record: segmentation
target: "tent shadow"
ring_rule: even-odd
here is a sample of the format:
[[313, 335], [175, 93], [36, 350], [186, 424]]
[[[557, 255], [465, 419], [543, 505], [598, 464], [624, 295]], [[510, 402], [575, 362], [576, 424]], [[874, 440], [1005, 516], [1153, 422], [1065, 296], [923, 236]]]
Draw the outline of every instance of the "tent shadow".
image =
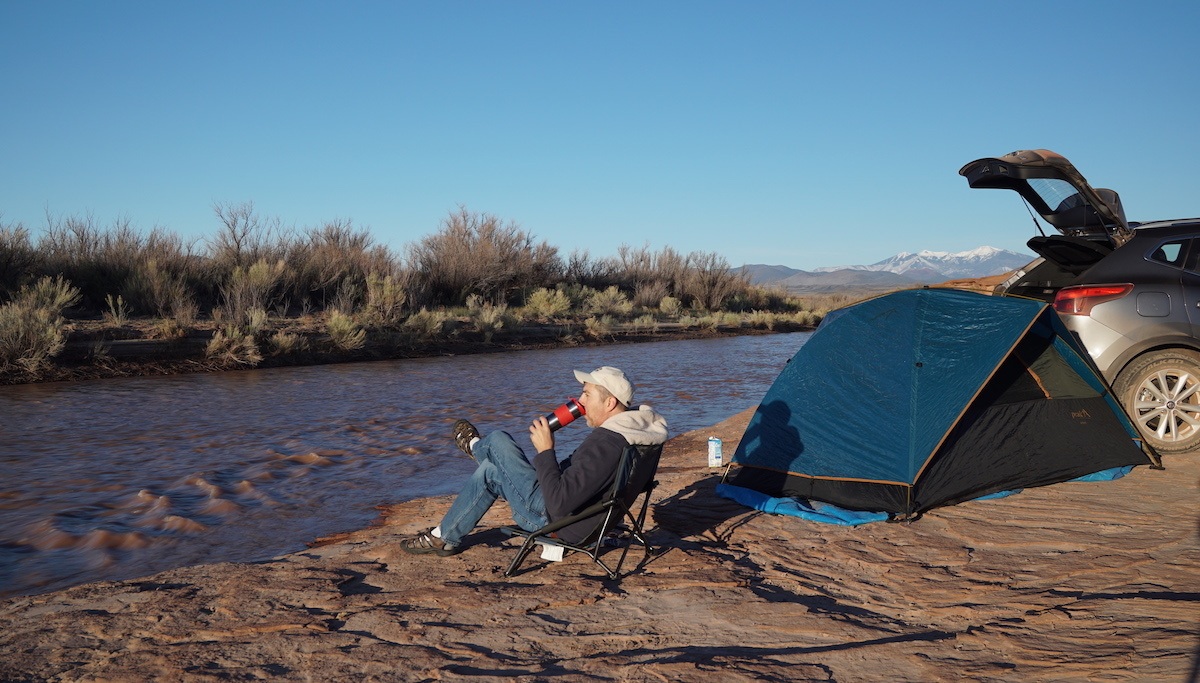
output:
[[762, 513], [717, 495], [715, 489], [721, 478], [711, 475], [689, 485], [653, 505], [653, 512], [656, 529], [661, 533], [667, 532], [677, 537], [682, 542], [693, 541], [700, 544], [715, 543], [725, 545], [737, 529]]

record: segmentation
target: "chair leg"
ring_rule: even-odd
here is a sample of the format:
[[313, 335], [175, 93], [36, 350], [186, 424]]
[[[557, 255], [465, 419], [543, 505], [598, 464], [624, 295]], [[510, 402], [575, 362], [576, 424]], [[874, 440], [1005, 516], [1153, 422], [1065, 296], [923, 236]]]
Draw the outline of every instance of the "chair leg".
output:
[[529, 554], [535, 544], [535, 537], [529, 536], [523, 544], [505, 572], [505, 577], [510, 577], [514, 575], [519, 566]]

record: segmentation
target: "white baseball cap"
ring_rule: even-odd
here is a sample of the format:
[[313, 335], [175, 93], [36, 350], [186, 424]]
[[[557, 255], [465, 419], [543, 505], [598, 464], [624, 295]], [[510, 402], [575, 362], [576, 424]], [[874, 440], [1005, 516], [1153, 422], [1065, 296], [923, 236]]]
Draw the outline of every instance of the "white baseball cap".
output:
[[589, 383], [603, 387], [607, 390], [620, 402], [628, 408], [631, 404], [634, 392], [634, 385], [621, 370], [610, 366], [602, 366], [589, 374], [575, 369], [574, 374], [579, 383]]

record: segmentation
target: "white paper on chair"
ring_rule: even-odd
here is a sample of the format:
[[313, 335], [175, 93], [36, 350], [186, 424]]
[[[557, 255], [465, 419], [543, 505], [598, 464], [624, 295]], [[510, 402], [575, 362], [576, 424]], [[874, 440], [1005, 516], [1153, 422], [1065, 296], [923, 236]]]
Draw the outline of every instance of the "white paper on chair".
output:
[[564, 549], [562, 546], [542, 544], [542, 551], [541, 558], [545, 560], [557, 562], [562, 561], [564, 554]]

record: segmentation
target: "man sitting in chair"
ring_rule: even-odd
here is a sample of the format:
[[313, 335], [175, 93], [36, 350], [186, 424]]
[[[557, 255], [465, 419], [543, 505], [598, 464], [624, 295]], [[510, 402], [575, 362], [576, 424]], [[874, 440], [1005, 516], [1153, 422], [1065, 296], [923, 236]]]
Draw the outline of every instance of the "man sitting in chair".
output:
[[[594, 429], [567, 460], [557, 461], [554, 448], [554, 436], [546, 417], [538, 417], [529, 428], [530, 440], [537, 453], [531, 463], [509, 433], [497, 430], [482, 439], [474, 426], [466, 420], [457, 420], [452, 434], [458, 447], [478, 462], [478, 466], [439, 525], [401, 542], [402, 548], [410, 553], [446, 556], [460, 552], [462, 541], [498, 498], [508, 501], [515, 522], [526, 531], [535, 531], [557, 519], [564, 518], [598, 501], [613, 483], [621, 456], [627, 445], [653, 445], [665, 443], [668, 433], [666, 420], [648, 406], [630, 409], [635, 386], [620, 369], [604, 366], [588, 374], [577, 370], [573, 373], [584, 389], [579, 399], [588, 426]], [[595, 520], [585, 520], [562, 528], [557, 535], [567, 542], [581, 542], [596, 526]]]

